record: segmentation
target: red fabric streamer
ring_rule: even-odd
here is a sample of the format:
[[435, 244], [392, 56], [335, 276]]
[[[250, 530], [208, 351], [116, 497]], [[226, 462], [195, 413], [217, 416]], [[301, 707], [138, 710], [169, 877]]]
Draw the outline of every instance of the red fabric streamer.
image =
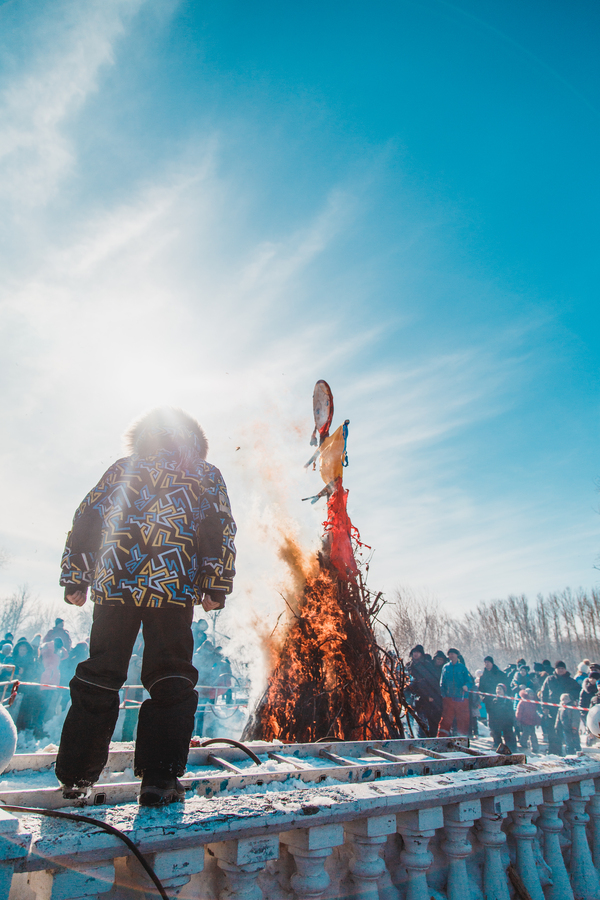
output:
[[323, 523], [325, 533], [329, 538], [329, 554], [331, 562], [340, 576], [344, 579], [355, 580], [358, 571], [353, 548], [353, 541], [360, 546], [368, 546], [361, 543], [358, 529], [352, 524], [347, 511], [347, 503], [348, 491], [343, 488], [341, 478], [337, 478], [334, 493], [328, 498], [328, 516], [327, 521]]
[[20, 683], [18, 679], [13, 686], [11, 693], [9, 697], [7, 705], [11, 707], [17, 698], [18, 691]]

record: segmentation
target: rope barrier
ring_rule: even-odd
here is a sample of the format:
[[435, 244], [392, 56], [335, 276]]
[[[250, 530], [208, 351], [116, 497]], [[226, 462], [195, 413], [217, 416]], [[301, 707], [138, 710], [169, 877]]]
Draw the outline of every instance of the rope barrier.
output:
[[[553, 707], [570, 709], [588, 712], [588, 708], [577, 706], [568, 706], [558, 703], [552, 703], [548, 701], [531, 700], [527, 698], [515, 697], [504, 695], [503, 699], [513, 700], [517, 700], [528, 703], [549, 707]], [[497, 697], [500, 695], [477, 691], [469, 690], [467, 693], [488, 697]]]
[[[13, 705], [17, 698], [20, 687], [39, 687], [46, 690], [57, 690], [70, 691], [69, 686], [47, 684], [43, 683], [24, 681], [14, 679], [9, 681], [0, 682], [0, 686], [3, 690], [2, 703], [9, 707]], [[146, 690], [143, 685], [124, 685], [120, 690], [124, 690], [124, 697], [118, 708], [124, 710], [140, 708], [143, 702], [127, 697], [128, 690]], [[214, 695], [199, 697], [200, 701], [215, 701], [230, 690], [234, 691], [233, 687], [225, 686], [216, 687], [212, 685], [196, 685], [201, 690], [210, 692]], [[234, 710], [248, 706], [247, 702], [226, 704], [227, 710]], [[7, 699], [5, 696], [6, 688], [11, 686], [11, 692]], [[215, 713], [216, 717], [222, 719], [230, 718], [233, 712], [228, 717]], [[214, 710], [218, 709], [216, 704], [210, 704]]]

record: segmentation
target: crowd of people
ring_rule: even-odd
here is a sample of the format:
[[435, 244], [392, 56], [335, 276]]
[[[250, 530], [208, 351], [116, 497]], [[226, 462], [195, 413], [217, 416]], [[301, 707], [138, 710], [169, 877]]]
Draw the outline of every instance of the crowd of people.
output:
[[44, 635], [36, 634], [30, 642], [24, 637], [20, 637], [15, 641], [12, 633], [5, 633], [0, 650], [0, 682], [19, 682], [18, 691], [9, 709], [18, 731], [28, 733], [35, 739], [47, 738], [46, 725], [56, 715], [65, 708], [69, 700], [68, 690], [56, 690], [58, 686], [67, 687], [75, 672], [77, 664], [89, 656], [89, 647], [86, 641], [74, 644], [62, 618], [56, 618], [54, 626]]
[[[20, 636], [15, 642], [13, 634], [7, 632], [0, 644], [0, 682], [4, 683], [6, 698], [10, 695], [13, 682], [19, 681], [18, 690], [8, 710], [14, 721], [18, 732], [37, 740], [50, 738], [47, 728], [50, 721], [67, 707], [70, 700], [68, 686], [78, 664], [89, 657], [89, 642], [84, 641], [74, 644], [62, 618], [56, 618], [54, 625], [45, 635], [37, 634], [30, 640]], [[227, 703], [232, 703], [232, 676], [231, 663], [224, 654], [221, 646], [217, 646], [207, 637], [208, 623], [204, 618], [193, 623], [194, 647], [193, 663], [199, 674], [198, 687], [199, 700], [194, 733], [202, 737], [206, 707], [223, 694]], [[134, 740], [140, 704], [143, 698], [143, 690], [140, 685], [144, 641], [140, 630], [131, 659], [126, 684], [126, 708], [121, 737], [125, 741]]]
[[[214, 705], [217, 699], [223, 695], [226, 703], [233, 703], [232, 685], [233, 681], [231, 664], [228, 658], [224, 655], [222, 647], [214, 644], [208, 637], [207, 633], [209, 625], [206, 619], [201, 618], [191, 624], [194, 643], [194, 651], [192, 662], [198, 672], [198, 682], [196, 686], [199, 700], [195, 718], [194, 735], [202, 737], [204, 732], [204, 720], [207, 706]], [[122, 741], [131, 741], [135, 739], [140, 704], [143, 698], [143, 688], [140, 687], [143, 652], [143, 637], [140, 631], [129, 664], [125, 695], [126, 709], [121, 736]]]
[[473, 736], [479, 733], [479, 722], [489, 726], [493, 747], [503, 752], [516, 752], [518, 743], [522, 749], [539, 752], [538, 729], [547, 745], [547, 753], [557, 755], [572, 754], [581, 749], [581, 733], [585, 734], [589, 745], [595, 741], [585, 726], [588, 709], [600, 703], [600, 665], [585, 659], [579, 665], [573, 678], [563, 660], [535, 662], [531, 668], [523, 658], [501, 670], [489, 655], [483, 659], [483, 667], [471, 675], [458, 649], [450, 648], [447, 655], [439, 649], [433, 656], [425, 652], [422, 645], [417, 645], [410, 652], [406, 670], [409, 679], [407, 698], [415, 713], [420, 736], [446, 737], [452, 734]]

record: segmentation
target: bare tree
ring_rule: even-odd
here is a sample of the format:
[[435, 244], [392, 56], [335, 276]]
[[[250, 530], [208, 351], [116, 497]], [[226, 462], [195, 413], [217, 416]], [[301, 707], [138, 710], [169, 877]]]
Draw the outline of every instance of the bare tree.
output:
[[14, 635], [18, 630], [22, 629], [25, 622], [29, 616], [32, 602], [31, 592], [26, 584], [17, 589], [11, 596], [0, 601], [0, 637], [9, 632]]
[[433, 596], [416, 594], [408, 588], [397, 589], [391, 605], [390, 626], [395, 640], [404, 657], [416, 643], [423, 644], [426, 651], [432, 653], [440, 647], [445, 650], [455, 644], [472, 668], [481, 667], [484, 656], [491, 654], [499, 665], [505, 666], [521, 657], [531, 663], [548, 658], [553, 661], [560, 656], [572, 670], [584, 657], [600, 662], [600, 591], [595, 589], [589, 592], [567, 590], [544, 597], [540, 594], [532, 604], [524, 594], [482, 603], [457, 619], [446, 613]]

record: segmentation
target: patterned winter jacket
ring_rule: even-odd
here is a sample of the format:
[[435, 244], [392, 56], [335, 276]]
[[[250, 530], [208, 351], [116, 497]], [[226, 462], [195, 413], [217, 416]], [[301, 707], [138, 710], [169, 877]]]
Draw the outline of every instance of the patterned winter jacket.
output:
[[235, 568], [235, 526], [224, 481], [218, 469], [197, 456], [184, 463], [177, 451], [162, 450], [150, 458], [134, 455], [120, 459], [112, 465], [83, 501], [75, 514], [62, 559], [61, 586], [91, 587], [91, 600], [102, 605], [132, 605], [148, 607], [181, 606], [199, 603], [204, 590], [231, 593]]

